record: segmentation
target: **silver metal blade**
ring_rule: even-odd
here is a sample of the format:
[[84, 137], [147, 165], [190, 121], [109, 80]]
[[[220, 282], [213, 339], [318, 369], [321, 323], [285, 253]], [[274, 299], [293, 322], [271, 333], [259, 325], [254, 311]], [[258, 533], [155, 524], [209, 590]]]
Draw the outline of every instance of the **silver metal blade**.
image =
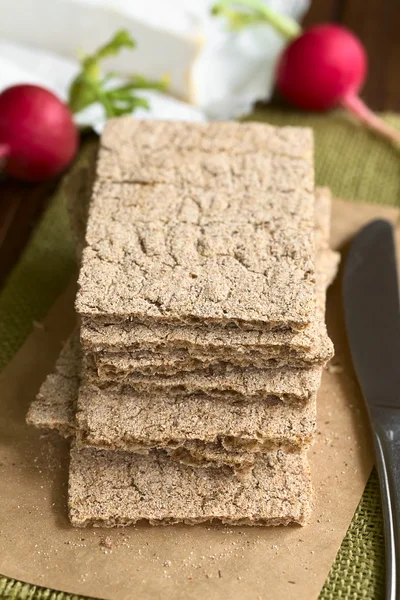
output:
[[362, 229], [352, 242], [345, 266], [343, 281], [343, 296], [346, 326], [354, 365], [365, 400], [371, 408], [384, 407], [400, 408], [400, 307], [394, 238], [391, 224], [383, 219], [372, 222]]

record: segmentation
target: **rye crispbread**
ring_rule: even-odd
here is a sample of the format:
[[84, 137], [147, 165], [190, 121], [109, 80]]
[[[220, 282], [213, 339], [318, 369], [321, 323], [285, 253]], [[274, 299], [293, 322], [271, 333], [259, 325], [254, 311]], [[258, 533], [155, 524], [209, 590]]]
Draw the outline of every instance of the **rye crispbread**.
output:
[[309, 402], [287, 406], [273, 397], [260, 402], [249, 402], [247, 398], [239, 401], [229, 395], [218, 397], [173, 395], [164, 393], [148, 394], [113, 386], [102, 389], [84, 383], [79, 389], [80, 351], [77, 332], [70, 340], [62, 352], [54, 374], [47, 377], [29, 411], [27, 419], [30, 424], [46, 429], [57, 429], [62, 435], [76, 437], [80, 445], [92, 445], [99, 448], [145, 453], [154, 448], [164, 448], [172, 458], [193, 465], [229, 465], [239, 472], [251, 469], [258, 454], [279, 447], [293, 451], [312, 442], [316, 425], [316, 410], [315, 393]]
[[[133, 319], [137, 323], [157, 322], [231, 326], [258, 329], [301, 329], [313, 321], [315, 312], [314, 223], [312, 136], [309, 130], [298, 129], [296, 146], [288, 150], [295, 131], [285, 131], [260, 124], [230, 124], [196, 125], [193, 137], [236, 147], [232, 154], [218, 150], [214, 152], [190, 149], [183, 140], [188, 129], [185, 123], [143, 123], [123, 119], [107, 124], [100, 146], [97, 177], [91, 201], [76, 306], [85, 324], [89, 321], [118, 323]], [[240, 144], [252, 135], [265, 141], [262, 149], [250, 154]]]
[[77, 437], [79, 444], [114, 450], [126, 450], [138, 453], [147, 453], [154, 448], [162, 448], [173, 458], [187, 464], [211, 466], [229, 465], [242, 474], [252, 468], [258, 454], [274, 449], [283, 448], [288, 451], [295, 451], [310, 444], [314, 436], [316, 424], [316, 406], [315, 397], [306, 404], [287, 406], [274, 399], [261, 402], [238, 401], [228, 396], [221, 399], [202, 396], [174, 396], [161, 393], [150, 395], [113, 387], [103, 389], [85, 384], [80, 387], [78, 334], [74, 335], [65, 347], [56, 366], [56, 373], [47, 377], [41, 388], [37, 398], [32, 404], [27, 419], [30, 424], [40, 428], [57, 430], [64, 436]]
[[89, 525], [108, 526], [130, 525], [144, 519], [153, 525], [179, 523], [195, 524], [215, 520], [231, 525], [287, 525], [291, 523], [306, 524], [310, 516], [312, 505], [312, 493], [308, 460], [305, 452], [287, 453], [280, 451], [272, 454], [272, 463], [268, 453], [259, 457], [251, 474], [246, 479], [239, 479], [228, 468], [193, 468], [172, 460], [160, 452], [144, 456], [133, 454], [72, 447], [71, 452], [68, 495], [69, 515], [72, 524], [81, 527]]
[[79, 439], [82, 443], [102, 448], [119, 449], [135, 452], [148, 448], [178, 448], [190, 441], [206, 442], [229, 450], [262, 451], [273, 447], [284, 446], [295, 449], [312, 441], [316, 426], [316, 405], [315, 398], [305, 405], [288, 406], [277, 400], [266, 402], [235, 401], [230, 397], [219, 400], [202, 395], [176, 396], [169, 394], [143, 394], [136, 390], [113, 391], [108, 388], [103, 390], [91, 385], [83, 385], [80, 390], [76, 416]]
[[171, 376], [155, 375], [149, 376], [130, 371], [127, 367], [126, 361], [122, 358], [122, 367], [118, 370], [102, 370], [94, 368], [85, 355], [83, 359], [82, 376], [85, 381], [103, 386], [111, 386], [118, 391], [126, 387], [131, 387], [145, 393], [155, 392], [160, 393], [167, 391], [172, 394], [178, 396], [187, 394], [200, 393], [216, 398], [222, 398], [231, 396], [249, 401], [265, 401], [277, 399], [285, 403], [304, 403], [314, 399], [320, 384], [322, 368], [298, 369], [285, 367], [280, 369], [257, 369], [249, 367], [240, 368], [222, 364], [191, 372], [179, 372]]
[[81, 361], [79, 337], [75, 332], [68, 340], [62, 349], [55, 365], [54, 373], [49, 374], [42, 384], [36, 397], [32, 402], [28, 411], [26, 419], [27, 423], [41, 429], [53, 429], [59, 432], [62, 436], [67, 437], [75, 435], [75, 415], [80, 381], [79, 374]]
[[[249, 365], [262, 368], [287, 366], [302, 367], [326, 363], [332, 355], [332, 345], [326, 333], [326, 326], [319, 319], [301, 332], [273, 332], [257, 333], [250, 331], [234, 331], [221, 327], [197, 329], [181, 326], [171, 327], [164, 325], [140, 326], [127, 323], [105, 327], [94, 324], [81, 327], [81, 341], [84, 349], [93, 353], [103, 362], [109, 353], [124, 352], [137, 359], [136, 370], [143, 374], [161, 373], [172, 374], [179, 370], [195, 370], [223, 359], [232, 364], [242, 367]], [[339, 255], [328, 248], [331, 208], [331, 194], [328, 188], [315, 188], [315, 219], [316, 247], [324, 251], [317, 254], [317, 307], [323, 315], [325, 303], [325, 290], [334, 278], [339, 260]], [[76, 242], [78, 261], [84, 244], [85, 220], [90, 196], [88, 186], [82, 185], [82, 172], [77, 170], [69, 178], [73, 180], [66, 195], [72, 229]], [[84, 180], [88, 180], [93, 168], [93, 160], [84, 170]]]
[[167, 325], [135, 325], [127, 323], [116, 325], [83, 324], [81, 330], [81, 341], [85, 351], [92, 352], [95, 362], [100, 366], [108, 363], [114, 353], [129, 356], [131, 367], [143, 374], [162, 373], [171, 375], [180, 370], [195, 370], [222, 360], [241, 367], [250, 365], [260, 368], [279, 367], [288, 365], [298, 367], [324, 364], [332, 357], [333, 347], [327, 334], [324, 319], [324, 313], [326, 289], [335, 276], [340, 256], [328, 248], [330, 221], [331, 195], [327, 188], [318, 188], [316, 192], [316, 207], [315, 224], [317, 255], [316, 261], [317, 279], [316, 283], [318, 319], [302, 331], [297, 333], [276, 331], [262, 332], [230, 330], [224, 327], [202, 328], [179, 326], [172, 328]]

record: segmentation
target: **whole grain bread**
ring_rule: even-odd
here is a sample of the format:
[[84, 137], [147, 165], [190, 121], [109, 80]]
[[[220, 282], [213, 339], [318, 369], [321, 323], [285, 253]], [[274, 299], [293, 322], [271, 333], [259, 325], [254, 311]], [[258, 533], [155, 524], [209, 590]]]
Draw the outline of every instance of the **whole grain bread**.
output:
[[144, 456], [129, 453], [104, 451], [73, 446], [71, 450], [68, 497], [69, 515], [72, 524], [79, 527], [94, 525], [111, 527], [132, 524], [144, 519], [153, 525], [183, 522], [191, 524], [217, 520], [230, 525], [287, 525], [291, 523], [305, 524], [309, 520], [312, 503], [312, 494], [308, 461], [305, 452], [295, 453], [276, 452], [263, 455], [258, 459], [250, 476], [239, 480], [228, 468], [193, 468], [172, 460], [160, 452]]
[[80, 390], [76, 417], [78, 438], [81, 443], [107, 449], [120, 449], [135, 452], [148, 448], [176, 448], [184, 446], [186, 442], [195, 441], [209, 443], [216, 447], [220, 446], [229, 451], [244, 450], [250, 452], [258, 452], [275, 447], [282, 446], [295, 449], [312, 441], [316, 427], [316, 398], [304, 405], [287, 406], [280, 401], [260, 402], [236, 401], [230, 397], [219, 400], [202, 395], [176, 396], [165, 394], [143, 394], [135, 390], [127, 390], [121, 393], [91, 385], [83, 385]]
[[88, 357], [84, 356], [82, 363], [82, 378], [89, 383], [116, 390], [118, 394], [125, 388], [132, 388], [145, 393], [169, 393], [177, 396], [198, 393], [214, 398], [232, 397], [248, 401], [268, 401], [278, 399], [285, 403], [305, 403], [314, 399], [320, 384], [322, 367], [313, 367], [309, 369], [298, 369], [286, 367], [279, 369], [255, 369], [250, 367], [240, 368], [223, 363], [197, 371], [189, 372], [179, 372], [170, 376], [156, 375], [148, 376], [129, 370], [126, 360], [121, 359], [121, 368], [114, 368], [97, 369], [88, 361]]
[[103, 389], [85, 384], [80, 387], [78, 404], [79, 372], [79, 349], [77, 333], [66, 345], [56, 366], [56, 375], [48, 375], [28, 413], [28, 422], [40, 428], [58, 430], [62, 435], [76, 437], [79, 444], [114, 450], [125, 450], [137, 453], [148, 453], [154, 448], [163, 448], [172, 458], [191, 465], [215, 466], [229, 465], [238, 473], [243, 474], [253, 467], [257, 455], [281, 447], [291, 452], [311, 444], [315, 432], [316, 422], [316, 409], [315, 396], [308, 404], [287, 406], [274, 399], [262, 402], [250, 402], [246, 399], [240, 401], [228, 396], [221, 399], [202, 396], [176, 396], [165, 394], [142, 394], [133, 390], [110, 387]]
[[[145, 374], [159, 373], [172, 374], [178, 369], [193, 370], [218, 361], [224, 356], [226, 361], [241, 367], [251, 364], [258, 368], [264, 368], [287, 365], [301, 367], [313, 364], [323, 364], [332, 356], [332, 346], [321, 318], [320, 322], [313, 323], [301, 332], [275, 332], [257, 333], [249, 331], [234, 331], [221, 327], [206, 329], [177, 326], [173, 328], [164, 325], [140, 326], [127, 323], [103, 327], [90, 322], [81, 327], [81, 341], [84, 349], [95, 353], [94, 358], [113, 352], [130, 352], [133, 359], [137, 351], [136, 371]], [[329, 250], [331, 195], [329, 188], [315, 188], [315, 228], [317, 253], [317, 306], [322, 316], [325, 304], [325, 290], [334, 278], [339, 260], [339, 254]], [[89, 181], [94, 168], [94, 151], [84, 165], [75, 169], [69, 177], [69, 185], [67, 189], [67, 203], [71, 225], [75, 238], [79, 263], [84, 244], [85, 222], [90, 197], [89, 186], [82, 184], [82, 179]], [[227, 205], [221, 204], [224, 211]]]
[[62, 349], [56, 363], [54, 373], [49, 374], [42, 384], [36, 397], [32, 402], [29, 408], [26, 419], [27, 423], [41, 429], [53, 429], [59, 432], [63, 437], [75, 436], [75, 414], [80, 382], [79, 373], [81, 361], [79, 337], [75, 332], [68, 340]]
[[315, 226], [317, 254], [316, 260], [317, 278], [316, 286], [318, 317], [316, 321], [302, 331], [294, 333], [278, 331], [260, 332], [236, 330], [216, 326], [212, 328], [180, 326], [172, 327], [158, 324], [144, 325], [125, 323], [117, 325], [89, 323], [83, 323], [81, 329], [81, 338], [82, 346], [93, 355], [94, 362], [100, 367], [112, 359], [111, 354], [129, 355], [131, 367], [143, 374], [163, 373], [171, 375], [180, 370], [195, 370], [222, 360], [241, 367], [252, 365], [258, 368], [278, 367], [288, 365], [298, 367], [324, 364], [332, 357], [333, 347], [326, 330], [324, 315], [326, 289], [335, 276], [340, 256], [328, 248], [330, 221], [331, 195], [327, 188], [318, 188], [316, 192]]
[[[173, 375], [182, 371], [196, 371], [224, 362], [239, 367], [253, 366], [260, 369], [284, 367], [288, 366], [302, 368], [323, 365], [333, 356], [333, 346], [326, 332], [326, 327], [322, 318], [320, 322], [299, 333], [281, 332], [270, 332], [258, 333], [251, 331], [232, 332], [226, 328], [198, 329], [183, 327], [171, 327], [167, 325], [120, 327], [114, 325], [85, 327], [81, 327], [81, 342], [99, 373], [108, 371], [111, 375], [124, 369], [146, 375], [160, 374]], [[317, 273], [318, 309], [324, 314], [326, 289], [336, 274], [339, 254], [326, 249], [318, 254]]]
[[[288, 147], [296, 133], [258, 124], [230, 124], [196, 125], [191, 139], [204, 140], [196, 151], [183, 140], [189, 128], [183, 123], [155, 123], [118, 120], [107, 125], [100, 146], [97, 177], [91, 201], [76, 304], [77, 312], [91, 321], [117, 323], [132, 319], [137, 323], [157, 322], [164, 323], [216, 324], [257, 329], [301, 329], [313, 321], [315, 313], [315, 269], [312, 139], [310, 130], [297, 129], [297, 142], [289, 152]], [[266, 143], [251, 154], [246, 150], [251, 134]], [[202, 150], [202, 147], [211, 147], [215, 140], [236, 151]]]

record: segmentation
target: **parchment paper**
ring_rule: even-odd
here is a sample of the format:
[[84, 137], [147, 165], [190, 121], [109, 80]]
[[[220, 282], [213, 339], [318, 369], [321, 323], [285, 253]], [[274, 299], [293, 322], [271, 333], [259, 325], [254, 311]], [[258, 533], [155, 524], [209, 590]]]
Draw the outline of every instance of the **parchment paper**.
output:
[[[36, 324], [31, 335], [0, 377], [0, 573], [29, 582], [65, 591], [116, 600], [138, 598], [142, 600], [219, 599], [242, 600], [259, 599], [311, 600], [318, 596], [359, 501], [372, 467], [371, 444], [365, 413], [351, 364], [345, 339], [339, 282], [335, 282], [328, 295], [328, 326], [336, 347], [336, 358], [324, 374], [319, 397], [319, 432], [317, 442], [311, 450], [312, 470], [316, 501], [312, 522], [308, 527], [268, 528], [231, 528], [220, 526], [182, 526], [152, 527], [144, 525], [123, 529], [73, 529], [66, 517], [66, 496], [68, 444], [51, 435], [44, 435], [25, 425], [24, 419], [29, 404], [46, 374], [51, 370], [59, 350], [74, 325], [73, 303], [74, 285], [70, 286], [53, 308], [41, 328]], [[341, 247], [361, 225], [373, 218], [383, 216], [397, 223], [400, 211], [392, 208], [334, 201], [332, 246]]]

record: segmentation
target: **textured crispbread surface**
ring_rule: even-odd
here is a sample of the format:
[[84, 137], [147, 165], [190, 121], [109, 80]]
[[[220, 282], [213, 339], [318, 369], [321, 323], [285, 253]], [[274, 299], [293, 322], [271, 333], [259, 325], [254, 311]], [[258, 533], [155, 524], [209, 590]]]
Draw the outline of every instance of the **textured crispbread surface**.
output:
[[240, 368], [253, 367], [260, 369], [283, 368], [308, 368], [320, 365], [320, 359], [309, 362], [304, 358], [300, 358], [292, 348], [281, 347], [268, 349], [268, 355], [259, 347], [246, 346], [244, 353], [235, 353], [232, 347], [225, 350], [223, 346], [211, 346], [207, 348], [195, 349], [194, 356], [185, 348], [180, 348], [176, 344], [166, 346], [158, 345], [147, 350], [131, 350], [127, 353], [103, 352], [92, 355], [95, 366], [100, 372], [107, 373], [118, 372], [123, 365], [123, 359], [128, 357], [126, 364], [130, 370], [143, 375], [161, 375], [172, 376], [182, 371], [191, 372], [214, 367], [225, 361], [231, 366]]
[[317, 297], [319, 298], [324, 297], [324, 302], [321, 308], [320, 302], [317, 303], [317, 308], [320, 312], [325, 324], [325, 316], [326, 294], [328, 288], [334, 280], [337, 275], [340, 262], [340, 253], [335, 251], [325, 250], [320, 255], [318, 259], [320, 270], [322, 274], [322, 278], [317, 278], [316, 285], [316, 289]]
[[224, 122], [212, 122], [207, 124], [195, 123], [159, 121], [140, 121], [127, 117], [117, 119], [112, 119], [107, 122], [100, 141], [100, 152], [97, 169], [97, 175], [105, 179], [112, 168], [114, 172], [109, 178], [113, 181], [134, 180], [137, 168], [143, 162], [145, 166], [154, 158], [161, 156], [168, 158], [174, 149], [181, 152], [205, 152], [209, 154], [227, 152], [232, 155], [246, 155], [255, 151], [264, 151], [273, 156], [286, 156], [301, 159], [313, 159], [313, 144], [311, 128], [279, 127], [253, 122], [242, 124], [234, 121]]
[[27, 415], [27, 423], [40, 428], [57, 430], [60, 434], [66, 437], [74, 435], [75, 431], [75, 413], [79, 387], [80, 351], [79, 337], [75, 334], [70, 337], [61, 352], [57, 360], [54, 373], [48, 375], [40, 388], [36, 399], [32, 402]]
[[113, 384], [116, 390], [120, 390], [125, 386], [129, 386], [146, 393], [168, 391], [173, 394], [179, 395], [202, 393], [216, 398], [230, 396], [249, 400], [260, 401], [278, 399], [284, 402], [307, 402], [314, 398], [320, 384], [322, 370], [320, 366], [307, 369], [284, 368], [280, 369], [257, 369], [246, 367], [242, 369], [223, 364], [191, 372], [181, 372], [171, 376], [155, 375], [150, 377], [130, 370], [126, 360], [121, 359], [121, 368], [105, 369], [95, 369], [84, 356], [82, 371], [83, 378], [87, 381], [101, 385]]
[[221, 327], [202, 329], [161, 325], [150, 326], [140, 325], [124, 328], [113, 325], [107, 327], [97, 326], [81, 327], [81, 339], [82, 345], [100, 370], [118, 371], [125, 360], [130, 369], [146, 375], [159, 374], [172, 375], [180, 371], [195, 371], [223, 361], [238, 367], [274, 368], [288, 366], [301, 368], [326, 364], [333, 354], [333, 345], [327, 334], [323, 318], [325, 305], [326, 289], [335, 277], [339, 260], [338, 253], [325, 250], [318, 255], [317, 288], [317, 307], [321, 316], [320, 321], [308, 327], [303, 332], [274, 332], [234, 331]]
[[[242, 366], [250, 364], [259, 368], [271, 366], [283, 366], [287, 364], [300, 367], [312, 364], [323, 364], [332, 356], [332, 345], [326, 334], [326, 328], [319, 323], [313, 323], [303, 331], [298, 333], [284, 332], [269, 332], [260, 334], [248, 331], [232, 331], [222, 327], [215, 327], [211, 329], [200, 329], [177, 326], [173, 328], [159, 324], [150, 326], [125, 323], [117, 326], [110, 325], [107, 328], [93, 324], [81, 327], [81, 341], [84, 349], [96, 352], [130, 352], [132, 359], [137, 351], [137, 372], [145, 373], [163, 372], [173, 374], [178, 369], [193, 370], [220, 360], [220, 353], [228, 362]], [[323, 312], [325, 304], [325, 289], [334, 278], [339, 258], [338, 254], [328, 249], [331, 208], [331, 194], [328, 188], [315, 188], [315, 221], [316, 245], [318, 249], [316, 262], [317, 274], [317, 307]], [[90, 193], [75, 193], [81, 189], [78, 179], [75, 185], [69, 187], [68, 202], [71, 224], [77, 244], [78, 256], [83, 246], [85, 224], [81, 214], [86, 214]], [[163, 354], [168, 354], [169, 365], [166, 358]], [[225, 210], [227, 204], [221, 204]], [[158, 209], [155, 204], [153, 210]]]
[[320, 321], [308, 327], [303, 332], [274, 332], [234, 331], [221, 327], [197, 329], [185, 327], [172, 327], [165, 325], [145, 326], [145, 325], [123, 328], [113, 325], [106, 327], [81, 327], [81, 343], [99, 370], [119, 371], [124, 360], [131, 370], [147, 375], [158, 374], [172, 375], [180, 371], [190, 371], [199, 370], [223, 361], [238, 367], [275, 368], [290, 366], [301, 368], [325, 364], [333, 356], [333, 346], [327, 334], [323, 319], [326, 293], [326, 289], [334, 278], [338, 263], [338, 254], [329, 250], [325, 250], [318, 255], [317, 266], [317, 307], [321, 315]]
[[[225, 437], [223, 441], [207, 442], [195, 439], [184, 440], [180, 443], [176, 441], [169, 441], [159, 442], [159, 446], [163, 448], [168, 456], [185, 464], [204, 467], [227, 466], [231, 467], [238, 476], [247, 476], [251, 470], [258, 455], [274, 449], [281, 448], [289, 452], [296, 451], [301, 447], [306, 448], [312, 440], [305, 435], [304, 439], [298, 440], [290, 433], [288, 439], [283, 440], [272, 436], [264, 423], [264, 430], [269, 438], [262, 441], [242, 438]], [[80, 423], [84, 431], [76, 431], [77, 423], [75, 418], [78, 382], [77, 376], [75, 386], [76, 394], [72, 396], [64, 385], [59, 392], [55, 392], [49, 385], [46, 389], [47, 395], [41, 396], [35, 403], [35, 408], [32, 412], [28, 423], [42, 429], [55, 429], [61, 436], [77, 438], [80, 445], [92, 446], [99, 448], [117, 450], [121, 449], [142, 454], [147, 454], [153, 450], [152, 444], [135, 441], [128, 434], [126, 438], [113, 439], [119, 428], [112, 430], [113, 415], [108, 415], [111, 424], [105, 426], [105, 432], [100, 436], [96, 430], [87, 440], [85, 433], [87, 429], [84, 423]], [[316, 406], [311, 404], [302, 412], [310, 415], [305, 415], [301, 425], [296, 418], [296, 425], [299, 430], [302, 426], [309, 434], [315, 420], [312, 415]], [[63, 394], [62, 400], [54, 400], [55, 394]], [[117, 414], [121, 412], [117, 406]]]
[[339, 255], [328, 248], [330, 224], [331, 194], [327, 188], [317, 188], [315, 195], [315, 228], [317, 253], [316, 262], [318, 319], [300, 332], [261, 332], [234, 330], [216, 326], [212, 328], [180, 326], [171, 327], [163, 324], [140, 325], [128, 323], [104, 326], [89, 321], [81, 326], [81, 342], [86, 351], [92, 351], [95, 362], [100, 365], [107, 363], [110, 353], [129, 353], [129, 357], [136, 360], [136, 370], [144, 374], [161, 373], [172, 374], [179, 370], [194, 370], [222, 360], [238, 366], [252, 365], [258, 368], [264, 368], [289, 365], [299, 367], [326, 363], [333, 354], [333, 346], [328, 337], [324, 320], [324, 313], [326, 289], [335, 276], [339, 259]]
[[[288, 154], [285, 133], [268, 127], [260, 136], [269, 140], [263, 149], [249, 155], [239, 144], [250, 135], [241, 133], [247, 128], [254, 133], [261, 127], [256, 125], [222, 123], [198, 126], [196, 130], [201, 138], [218, 139], [229, 147], [236, 147], [235, 152], [191, 150], [183, 140], [188, 127], [179, 123], [132, 124], [125, 120], [108, 126], [101, 143], [96, 182], [91, 202], [76, 305], [79, 313], [94, 320], [118, 322], [131, 318], [138, 322], [233, 324], [251, 328], [302, 328], [312, 321], [315, 313], [314, 218], [312, 151], [312, 136], [308, 130], [297, 130], [298, 142]], [[184, 183], [182, 173], [187, 170], [189, 177]], [[137, 135], [133, 144], [131, 137], [133, 129]], [[130, 168], [132, 177], [123, 170]], [[225, 128], [227, 140], [223, 142]]]
[[[265, 443], [265, 446], [257, 451], [248, 451], [242, 447], [238, 448], [227, 449], [219, 442], [215, 443], [196, 441], [187, 441], [183, 445], [176, 448], [170, 447], [164, 448], [164, 452], [174, 460], [190, 466], [207, 468], [212, 467], [227, 467], [232, 468], [234, 473], [239, 477], [246, 477], [251, 471], [260, 452], [265, 452], [269, 451], [272, 458], [272, 452], [278, 448], [290, 452], [300, 450], [290, 445], [284, 444], [280, 446]], [[305, 443], [302, 448], [307, 448], [309, 444]]]
[[291, 451], [310, 445], [315, 431], [316, 417], [315, 397], [306, 404], [287, 406], [275, 400], [260, 402], [239, 401], [228, 396], [221, 398], [208, 398], [204, 396], [173, 396], [162, 393], [148, 395], [112, 386], [101, 390], [94, 386], [83, 385], [79, 391], [78, 412], [75, 420], [75, 410], [79, 384], [79, 350], [77, 333], [67, 344], [56, 366], [56, 374], [48, 376], [31, 408], [28, 419], [29, 423], [41, 428], [55, 428], [64, 436], [77, 436], [79, 443], [107, 449], [120, 449], [143, 453], [147, 453], [154, 447], [164, 448], [170, 456], [184, 463], [194, 465], [229, 465], [241, 473], [252, 468], [258, 453], [281, 447]]
[[286, 453], [282, 451], [273, 454], [272, 463], [268, 454], [259, 457], [251, 474], [244, 479], [237, 478], [230, 469], [191, 467], [179, 463], [159, 452], [144, 456], [121, 452], [113, 452], [90, 449], [79, 449], [72, 447], [71, 452], [68, 498], [70, 520], [74, 526], [99, 525], [105, 526], [128, 525], [144, 519], [154, 525], [182, 522], [192, 524], [215, 520], [232, 525], [286, 525], [293, 522], [303, 525], [308, 521], [311, 510], [312, 496], [308, 461], [305, 453]]
[[236, 401], [229, 397], [218, 399], [201, 396], [175, 396], [164, 394], [142, 394], [134, 390], [126, 390], [122, 393], [89, 385], [80, 387], [76, 418], [80, 440], [85, 444], [106, 448], [137, 451], [143, 448], [162, 448], [183, 446], [186, 441], [206, 442], [221, 446], [227, 450], [239, 450], [260, 451], [266, 448], [283, 445], [295, 447], [311, 442], [316, 429], [316, 404], [315, 399], [304, 405], [288, 406], [279, 401], [263, 402]]
[[219, 190], [239, 188], [260, 189], [270, 192], [278, 179], [280, 188], [294, 190], [294, 183], [301, 183], [299, 187], [313, 190], [313, 170], [308, 167], [313, 162], [313, 130], [288, 127], [279, 128], [257, 123], [214, 122], [206, 124], [160, 121], [141, 121], [125, 118], [108, 121], [101, 138], [97, 168], [97, 180], [115, 183], [170, 183], [178, 188], [188, 184], [205, 189], [219, 188]]

